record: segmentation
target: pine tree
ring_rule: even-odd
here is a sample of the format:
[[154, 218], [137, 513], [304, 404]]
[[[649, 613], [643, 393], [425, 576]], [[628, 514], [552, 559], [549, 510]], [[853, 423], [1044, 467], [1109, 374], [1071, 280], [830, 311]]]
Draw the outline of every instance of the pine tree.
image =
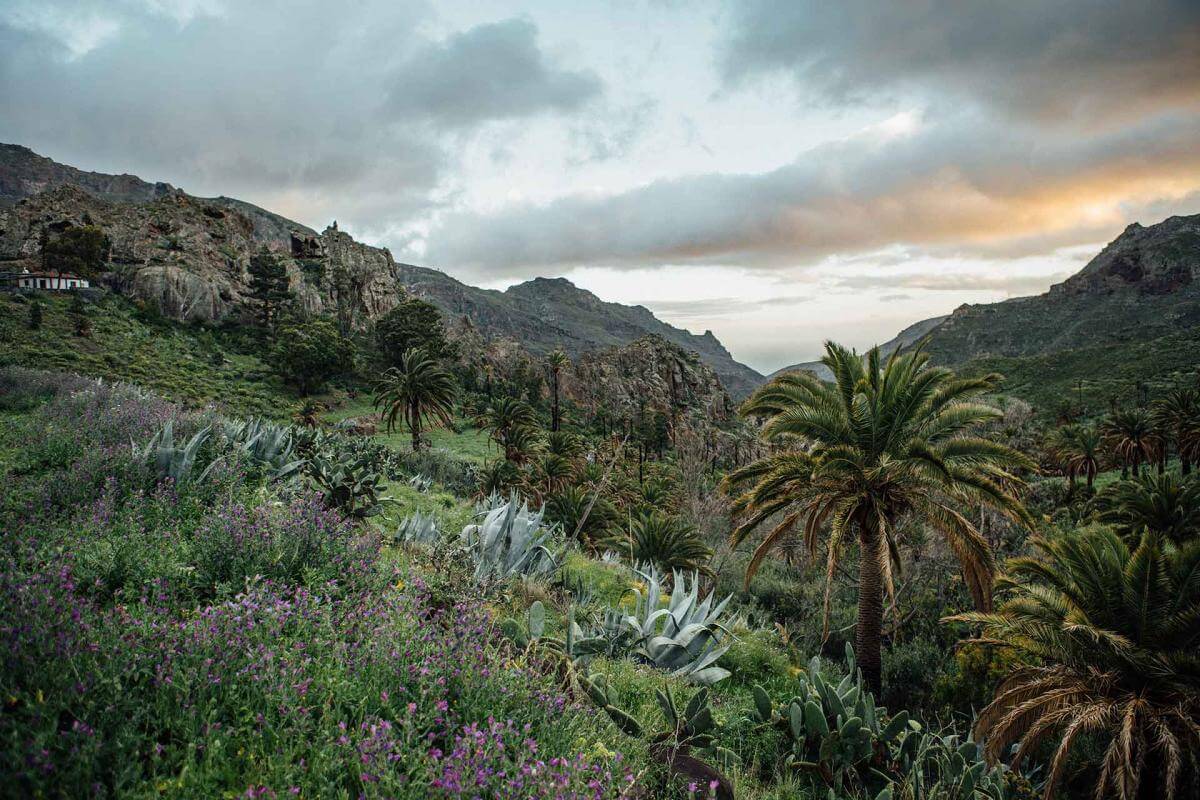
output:
[[40, 301], [34, 300], [30, 306], [28, 326], [31, 330], [37, 330], [41, 327], [43, 319], [43, 307]]
[[269, 329], [275, 325], [282, 313], [294, 299], [294, 295], [290, 289], [288, 276], [284, 262], [276, 255], [268, 252], [264, 252], [251, 257], [248, 268], [250, 278], [247, 299], [257, 308], [259, 320], [263, 326]]

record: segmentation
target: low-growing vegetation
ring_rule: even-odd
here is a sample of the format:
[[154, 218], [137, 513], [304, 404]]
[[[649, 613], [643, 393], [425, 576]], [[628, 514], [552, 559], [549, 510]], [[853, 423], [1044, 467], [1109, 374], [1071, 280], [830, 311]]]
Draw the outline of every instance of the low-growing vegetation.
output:
[[[99, 294], [80, 311], [61, 299], [7, 299], [0, 330], [17, 355], [0, 369], [0, 517], [2, 531], [0, 768], [18, 796], [136, 796], [833, 798], [837, 800], [1189, 796], [1199, 777], [1200, 482], [1200, 395], [1184, 380], [1133, 402], [1065, 407], [1052, 420], [1010, 395], [999, 375], [962, 376], [929, 365], [919, 349], [885, 359], [829, 346], [830, 384], [796, 373], [769, 382], [734, 415], [720, 399], [677, 384], [699, 367], [660, 342], [643, 342], [637, 354], [666, 354], [667, 393], [645, 384], [598, 389], [595, 364], [576, 365], [561, 351], [541, 359], [449, 333], [429, 307], [411, 300], [375, 332], [344, 332], [336, 321], [291, 318], [287, 293], [265, 285], [257, 326], [209, 330], [166, 323], [116, 297]], [[11, 362], [53, 351], [36, 371]], [[338, 342], [335, 360], [309, 337]]]

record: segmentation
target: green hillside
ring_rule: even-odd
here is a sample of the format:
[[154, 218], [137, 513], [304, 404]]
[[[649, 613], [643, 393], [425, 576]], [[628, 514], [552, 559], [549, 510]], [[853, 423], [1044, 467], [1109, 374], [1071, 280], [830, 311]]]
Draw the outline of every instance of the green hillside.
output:
[[1039, 417], [1049, 421], [1065, 403], [1086, 416], [1102, 415], [1116, 405], [1140, 404], [1160, 395], [1164, 389], [1196, 385], [1200, 371], [1200, 328], [1192, 328], [1185, 331], [1143, 341], [1120, 342], [1025, 357], [989, 357], [972, 359], [960, 368], [964, 372], [974, 374], [997, 372], [1004, 376], [1003, 391], [1030, 403]]
[[35, 330], [30, 327], [31, 299], [17, 294], [0, 294], [0, 363], [12, 364], [131, 381], [173, 400], [195, 405], [215, 404], [233, 413], [288, 418], [298, 399], [263, 360], [259, 343], [243, 329], [218, 328], [176, 323], [138, 307], [120, 296], [105, 293], [95, 302], [86, 304], [86, 314], [91, 330], [88, 336], [77, 336], [68, 297], [43, 294], [38, 301], [42, 306], [42, 324]]

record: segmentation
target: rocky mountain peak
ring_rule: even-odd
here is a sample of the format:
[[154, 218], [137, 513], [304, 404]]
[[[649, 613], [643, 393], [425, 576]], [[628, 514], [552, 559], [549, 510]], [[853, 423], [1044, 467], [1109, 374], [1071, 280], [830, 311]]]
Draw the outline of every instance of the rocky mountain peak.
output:
[[1051, 290], [1071, 294], [1135, 291], [1141, 294], [1159, 295], [1173, 293], [1200, 279], [1200, 215], [1171, 217], [1155, 225], [1146, 226], [1136, 223], [1130, 225], [1078, 273]]

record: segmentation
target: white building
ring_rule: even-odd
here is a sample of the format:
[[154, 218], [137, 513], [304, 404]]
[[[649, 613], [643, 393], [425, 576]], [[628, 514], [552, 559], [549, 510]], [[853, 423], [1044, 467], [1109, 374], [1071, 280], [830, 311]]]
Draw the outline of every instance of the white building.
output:
[[89, 281], [78, 276], [68, 273], [30, 272], [26, 270], [15, 276], [16, 283], [19, 288], [51, 290], [56, 291], [70, 291], [90, 287]]

